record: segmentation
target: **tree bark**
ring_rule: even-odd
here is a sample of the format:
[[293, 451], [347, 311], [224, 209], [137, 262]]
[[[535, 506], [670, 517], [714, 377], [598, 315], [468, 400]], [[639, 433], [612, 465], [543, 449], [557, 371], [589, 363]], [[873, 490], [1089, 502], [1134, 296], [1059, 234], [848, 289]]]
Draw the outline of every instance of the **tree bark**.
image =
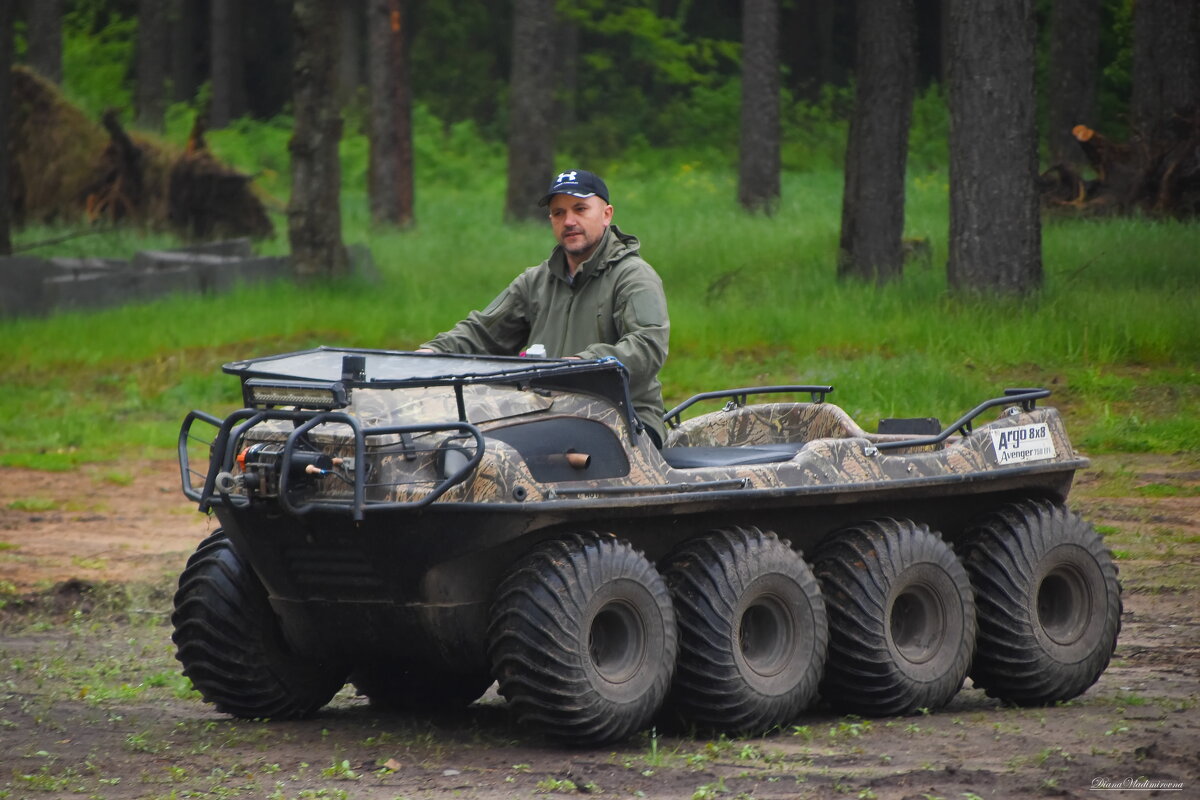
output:
[[1134, 130], [1149, 139], [1164, 136], [1164, 128], [1174, 116], [1197, 111], [1200, 100], [1200, 4], [1193, 0], [1140, 0], [1134, 6], [1134, 54], [1131, 116]]
[[1101, 0], [1056, 0], [1051, 6], [1050, 27], [1050, 66], [1047, 81], [1048, 103], [1048, 140], [1052, 162], [1078, 166], [1084, 162], [1084, 156], [1071, 132], [1075, 125], [1083, 124], [1093, 128], [1097, 125], [1096, 114], [1098, 85], [1100, 69], [1099, 56], [1101, 25]]
[[242, 115], [246, 107], [245, 96], [244, 61], [242, 52], [241, 19], [241, 8], [238, 0], [211, 0], [210, 37], [211, 55], [210, 62], [212, 91], [211, 100], [210, 127], [214, 129], [224, 128], [234, 119]]
[[960, 0], [952, 4], [949, 16], [950, 48], [950, 235], [947, 274], [952, 293], [1020, 296], [1036, 290], [1042, 284], [1041, 229], [1037, 190], [1037, 141], [1034, 73], [1036, 36], [1033, 0]]
[[878, 0], [858, 3], [858, 32], [855, 106], [851, 122], [846, 158], [838, 267], [839, 278], [858, 278], [882, 283], [902, 275], [906, 161], [916, 70], [915, 18], [912, 0]]
[[743, 41], [738, 200], [747, 211], [771, 214], [777, 209], [780, 198], [780, 107], [779, 0], [743, 0]]
[[[62, 29], [63, 0], [25, 0], [25, 7], [27, 23], [27, 60], [30, 66], [43, 77], [57, 84], [62, 82], [63, 67], [62, 42], [63, 38]], [[9, 31], [16, 11], [9, 10]], [[15, 0], [3, 0], [8, 5], [15, 5]]]
[[11, 231], [13, 215], [12, 188], [10, 184], [10, 156], [12, 136], [12, 67], [14, 54], [13, 33], [14, 3], [0, 1], [0, 98], [5, 99], [0, 104], [0, 256], [10, 255], [12, 251]]
[[164, 121], [167, 62], [167, 11], [160, 0], [139, 0], [138, 15], [136, 94], [137, 124], [146, 129], [162, 131]]
[[555, 30], [555, 0], [514, 0], [512, 69], [510, 88], [510, 114], [508, 138], [508, 158], [505, 218], [511, 221], [545, 219], [545, 212], [536, 203], [547, 187], [553, 172], [554, 152], [555, 80], [547, 80], [547, 75], [556, 71], [554, 34]]
[[342, 124], [337, 98], [338, 0], [295, 0], [292, 15], [294, 50], [293, 60], [294, 128], [289, 147], [292, 164], [293, 188], [287, 211], [290, 243], [294, 269], [300, 278], [337, 277], [348, 273], [348, 260], [342, 237], [339, 197], [341, 180], [338, 150]]
[[370, 148], [368, 174], [368, 191], [373, 221], [406, 227], [414, 221], [414, 192], [411, 117], [411, 92], [408, 74], [407, 15], [404, 0], [369, 0], [367, 24], [368, 74], [371, 100], [370, 109]]

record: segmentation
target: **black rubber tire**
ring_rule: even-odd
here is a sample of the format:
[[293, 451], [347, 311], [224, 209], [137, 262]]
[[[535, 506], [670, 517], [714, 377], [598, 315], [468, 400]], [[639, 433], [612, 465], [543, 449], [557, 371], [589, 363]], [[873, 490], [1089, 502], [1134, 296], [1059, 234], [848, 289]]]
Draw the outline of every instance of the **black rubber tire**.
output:
[[173, 638], [184, 673], [203, 697], [221, 712], [248, 719], [294, 719], [309, 716], [328, 702], [345, 683], [347, 670], [334, 662], [320, 662], [295, 656], [288, 650], [262, 584], [234, 550], [224, 532], [219, 529], [203, 541], [189, 559], [174, 597]]
[[499, 586], [489, 628], [489, 656], [500, 688], [518, 722], [535, 728], [560, 741], [575, 744], [596, 744], [620, 740], [647, 726], [664, 701], [674, 671], [677, 651], [676, 621], [668, 589], [653, 565], [630, 545], [611, 536], [573, 535], [541, 546]]
[[1017, 705], [1040, 705], [1072, 699], [1093, 685], [1109, 664], [1120, 629], [1122, 605], [1118, 571], [1109, 550], [1089, 523], [1059, 504], [1043, 500], [1029, 500], [1009, 505], [985, 517], [965, 531], [963, 559], [975, 589], [979, 621], [977, 652], [971, 675], [974, 684], [992, 696]]
[[372, 664], [356, 668], [349, 678], [359, 693], [367, 697], [372, 707], [383, 711], [400, 712], [415, 711], [419, 712], [459, 710], [466, 707], [483, 695], [493, 682], [490, 675], [477, 676], [408, 668], [401, 665]]
[[826, 610], [816, 578], [801, 556], [774, 534], [752, 527], [714, 531], [685, 545], [671, 557], [663, 574], [671, 591], [678, 620], [680, 642], [677, 669], [668, 702], [682, 718], [699, 726], [736, 733], [759, 733], [790, 721], [813, 700], [824, 668], [828, 641]]
[[943, 707], [960, 690], [970, 666], [976, 635], [974, 600], [967, 573], [949, 546], [925, 525], [906, 520], [879, 519], [854, 526], [831, 535], [815, 553], [815, 568], [829, 614], [830, 648], [825, 676], [820, 687], [823, 697], [840, 710], [867, 715], [896, 715]]

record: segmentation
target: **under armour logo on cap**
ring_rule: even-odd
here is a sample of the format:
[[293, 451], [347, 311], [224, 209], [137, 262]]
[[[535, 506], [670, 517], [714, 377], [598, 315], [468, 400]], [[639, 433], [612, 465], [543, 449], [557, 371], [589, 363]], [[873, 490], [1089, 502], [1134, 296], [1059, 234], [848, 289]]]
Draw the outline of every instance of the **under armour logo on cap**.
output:
[[583, 170], [571, 170], [562, 172], [555, 176], [547, 193], [539, 202], [539, 206], [546, 206], [555, 194], [567, 194], [575, 197], [584, 198], [598, 196], [608, 204], [609, 196], [607, 187], [603, 180], [591, 172]]

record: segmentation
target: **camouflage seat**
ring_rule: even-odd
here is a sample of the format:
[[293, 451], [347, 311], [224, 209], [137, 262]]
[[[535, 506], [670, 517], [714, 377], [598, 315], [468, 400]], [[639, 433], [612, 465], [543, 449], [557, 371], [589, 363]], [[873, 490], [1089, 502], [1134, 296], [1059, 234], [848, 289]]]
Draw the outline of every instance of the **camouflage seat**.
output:
[[792, 442], [734, 447], [704, 446], [682, 447], [667, 447], [660, 451], [663, 458], [672, 467], [682, 469], [693, 468], [738, 466], [781, 462], [791, 460], [806, 443], [802, 442]]

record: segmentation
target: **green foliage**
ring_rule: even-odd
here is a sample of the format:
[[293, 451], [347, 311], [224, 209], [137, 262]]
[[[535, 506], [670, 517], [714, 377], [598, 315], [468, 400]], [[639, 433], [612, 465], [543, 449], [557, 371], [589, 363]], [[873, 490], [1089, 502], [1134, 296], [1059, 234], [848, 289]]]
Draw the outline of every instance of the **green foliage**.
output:
[[701, 85], [711, 80], [718, 67], [733, 67], [740, 54], [740, 45], [732, 41], [689, 36], [678, 18], [658, 16], [655, 3], [643, 0], [621, 4], [605, 0], [586, 0], [576, 3], [559, 3], [559, 13], [582, 29], [602, 37], [606, 46], [587, 52], [584, 63], [598, 71], [612, 70], [618, 63], [653, 80], [676, 86]]
[[411, 60], [415, 99], [448, 128], [466, 122], [482, 127], [489, 139], [503, 142], [505, 133], [504, 121], [507, 104], [508, 57], [512, 27], [510, 3], [482, 3], [471, 0], [444, 0], [440, 2], [412, 4], [413, 30]]
[[[699, 141], [701, 147], [712, 143], [711, 128], [737, 131], [737, 104], [720, 103], [721, 115], [680, 120], [679, 115], [695, 118], [698, 111], [688, 108], [693, 100], [711, 101], [713, 89], [726, 96], [730, 79], [738, 73], [740, 42], [688, 34], [680, 16], [660, 17], [650, 0], [626, 0], [620, 4], [605, 0], [589, 0], [577, 3], [559, 3], [559, 13], [580, 31], [578, 86], [568, 91], [579, 123], [561, 138], [562, 146], [589, 162], [605, 154], [611, 157], [651, 142], [657, 145]], [[553, 66], [548, 73], [558, 75]]]
[[1101, 35], [1101, 62], [1104, 66], [1098, 94], [1097, 125], [1101, 125], [1105, 135], [1118, 140], [1126, 139], [1133, 68], [1132, 42], [1133, 38], [1133, 0], [1103, 0]]
[[135, 19], [109, 15], [107, 4], [99, 0], [81, 0], [70, 5], [63, 18], [63, 84], [69, 97], [95, 119], [107, 108], [129, 109], [133, 92], [127, 74], [132, 61], [136, 36]]
[[[559, 149], [591, 163], [606, 158], [643, 157], [651, 147], [683, 150], [682, 161], [700, 160], [711, 167], [731, 165], [736, 157], [741, 46], [740, 4], [694, 1], [664, 4], [647, 0], [582, 0], [558, 3], [559, 18], [579, 32], [571, 54], [577, 61], [570, 70], [565, 56], [546, 65], [545, 79], [557, 87], [566, 118], [557, 135]], [[507, 127], [512, 19], [511, 5], [455, 0], [413, 4], [405, 23], [411, 35], [412, 96], [443, 138], [452, 138], [451, 129], [464, 124], [493, 147], [504, 143]], [[65, 14], [64, 86], [93, 118], [109, 106], [130, 111], [136, 22], [133, 5], [109, 0], [77, 0]], [[817, 103], [802, 103], [784, 93], [781, 107], [785, 134], [783, 161], [787, 169], [824, 169], [840, 165], [853, 93], [844, 85], [824, 87]], [[1097, 124], [1111, 137], [1124, 139], [1132, 70], [1132, 0], [1102, 0], [1099, 105]], [[917, 100], [910, 157], [923, 169], [945, 163], [946, 111], [936, 88]], [[792, 74], [805, 63], [784, 47], [782, 62], [787, 87], [807, 85], [812, 75]], [[853, 74], [853, 48], [840, 40], [831, 45], [839, 74]], [[281, 197], [272, 176], [287, 176], [279, 163], [258, 163], [266, 192]], [[361, 134], [362, 94], [347, 107], [347, 134]], [[1039, 42], [1039, 77], [1045, 83], [1049, 43], [1048, 25], [1043, 25]], [[799, 4], [783, 4], [784, 27], [798, 23]], [[239, 140], [269, 132], [287, 122], [284, 110], [277, 126], [236, 132]], [[1049, 0], [1038, 0], [1039, 19], [1048, 22]], [[18, 53], [23, 47], [23, 21], [17, 25]], [[286, 146], [276, 147], [279, 158], [286, 158]], [[571, 74], [573, 86], [562, 83]]]

